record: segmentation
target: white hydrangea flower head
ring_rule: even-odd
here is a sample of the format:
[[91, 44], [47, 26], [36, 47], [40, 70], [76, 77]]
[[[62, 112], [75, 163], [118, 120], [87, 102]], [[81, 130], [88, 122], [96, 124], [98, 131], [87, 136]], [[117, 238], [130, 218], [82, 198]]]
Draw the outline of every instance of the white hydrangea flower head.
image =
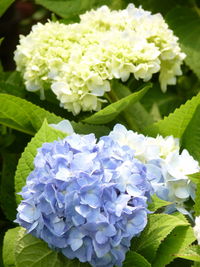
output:
[[199, 172], [200, 171], [200, 167], [197, 161], [193, 159], [193, 158], [185, 148], [180, 154], [180, 149], [179, 140], [171, 136], [163, 137], [159, 135], [155, 138], [142, 135], [127, 129], [122, 125], [117, 124], [111, 132], [110, 136], [121, 145], [128, 146], [132, 148], [135, 152], [135, 157], [141, 160], [147, 167], [147, 173], [155, 173], [155, 177], [151, 177], [151, 183], [157, 195], [164, 200], [173, 202], [180, 211], [186, 212], [183, 203], [190, 197], [194, 198], [195, 185], [189, 180], [188, 175]]
[[199, 216], [195, 218], [195, 226], [193, 228], [195, 237], [197, 238], [198, 244], [199, 246], [200, 244], [200, 216]]
[[160, 14], [153, 15], [149, 12], [130, 4], [125, 10], [111, 11], [106, 5], [96, 10], [91, 10], [80, 16], [80, 23], [76, 23], [67, 25], [57, 22], [48, 21], [44, 26], [40, 23], [34, 25], [30, 34], [26, 36], [20, 36], [20, 43], [17, 47], [14, 58], [16, 62], [18, 71], [22, 72], [27, 90], [32, 91], [36, 91], [40, 90], [42, 98], [44, 95], [44, 91], [49, 88], [54, 92], [60, 102], [61, 106], [72, 112], [75, 115], [81, 111], [98, 111], [101, 107], [101, 103], [105, 101], [101, 98], [106, 92], [110, 91], [110, 80], [115, 79], [121, 79], [123, 83], [132, 75], [137, 79], [142, 79], [144, 82], [150, 80], [153, 74], [160, 72], [159, 78], [162, 90], [166, 91], [168, 84], [176, 84], [176, 75], [181, 75], [181, 71], [180, 67], [185, 56], [181, 51], [178, 43], [178, 39], [168, 27], [163, 18]]

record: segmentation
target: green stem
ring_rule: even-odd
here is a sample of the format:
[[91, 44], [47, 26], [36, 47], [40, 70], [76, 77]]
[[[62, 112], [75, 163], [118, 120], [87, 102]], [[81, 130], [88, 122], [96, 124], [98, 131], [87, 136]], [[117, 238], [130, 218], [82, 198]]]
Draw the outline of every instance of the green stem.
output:
[[140, 132], [140, 130], [137, 124], [138, 123], [135, 123], [131, 116], [130, 115], [130, 114], [125, 111], [123, 113], [123, 117], [124, 117], [130, 130], [137, 131], [135, 132]]
[[115, 94], [114, 90], [109, 91], [107, 94], [106, 93], [108, 100], [111, 102], [109, 103], [113, 103], [119, 100], [121, 98], [117, 98], [119, 97]]

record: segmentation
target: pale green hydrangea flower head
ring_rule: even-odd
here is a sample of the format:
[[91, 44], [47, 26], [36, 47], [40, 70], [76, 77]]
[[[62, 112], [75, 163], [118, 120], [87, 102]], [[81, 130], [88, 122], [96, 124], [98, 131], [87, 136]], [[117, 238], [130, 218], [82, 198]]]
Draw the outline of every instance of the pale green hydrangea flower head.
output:
[[96, 10], [91, 10], [80, 16], [80, 23], [66, 25], [58, 22], [52, 22], [50, 21], [43, 25], [39, 23], [33, 26], [31, 33], [27, 36], [21, 36], [19, 44], [15, 53], [15, 59], [18, 71], [22, 72], [27, 90], [32, 91], [40, 90], [43, 97], [44, 95], [44, 90], [50, 88], [56, 95], [62, 106], [75, 115], [81, 111], [98, 111], [101, 107], [101, 103], [105, 101], [101, 98], [106, 92], [110, 91], [110, 85], [109, 81], [114, 78], [119, 79], [124, 83], [132, 75], [137, 79], [141, 79], [146, 82], [151, 79], [153, 74], [159, 72], [159, 78], [162, 90], [166, 91], [168, 85], [176, 83], [176, 76], [181, 74], [181, 69], [180, 67], [185, 56], [181, 51], [178, 43], [178, 39], [168, 27], [163, 18], [160, 14], [153, 15], [149, 12], [130, 4], [126, 9], [117, 11], [111, 11], [106, 5]]

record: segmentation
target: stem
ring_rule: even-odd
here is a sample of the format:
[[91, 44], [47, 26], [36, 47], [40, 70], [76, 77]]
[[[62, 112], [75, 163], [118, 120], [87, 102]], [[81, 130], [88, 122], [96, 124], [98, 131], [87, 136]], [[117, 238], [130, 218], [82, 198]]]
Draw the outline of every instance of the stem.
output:
[[130, 116], [129, 113], [128, 113], [124, 111], [123, 114], [124, 117], [126, 121], [129, 128], [130, 129], [134, 131], [140, 132], [140, 130], [137, 124], [137, 122], [136, 124]]
[[121, 98], [118, 98], [116, 94], [115, 95], [114, 90], [112, 90], [107, 93], [108, 100], [112, 103], [113, 103], [119, 100]]

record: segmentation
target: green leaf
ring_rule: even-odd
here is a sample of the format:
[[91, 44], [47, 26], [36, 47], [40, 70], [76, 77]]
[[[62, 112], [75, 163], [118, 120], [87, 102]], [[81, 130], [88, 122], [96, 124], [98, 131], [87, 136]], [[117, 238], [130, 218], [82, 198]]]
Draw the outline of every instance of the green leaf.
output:
[[152, 264], [153, 267], [156, 267], [165, 266], [171, 262], [172, 260], [176, 258], [176, 254], [180, 254], [178, 253], [183, 250], [191, 244], [195, 239], [192, 227], [188, 225], [189, 226], [179, 226], [175, 228], [167, 238], [163, 241], [158, 250], [155, 259]]
[[194, 267], [200, 267], [200, 263], [198, 262], [193, 262], [195, 263], [191, 266]]
[[15, 96], [6, 94], [0, 94], [0, 123], [7, 126], [31, 135], [34, 135], [36, 131], [40, 128], [45, 118], [47, 119], [48, 123], [56, 123], [61, 122], [62, 118], [39, 107], [25, 100]]
[[3, 257], [4, 267], [15, 267], [15, 246], [17, 242], [17, 237], [18, 239], [19, 232], [21, 228], [19, 227], [15, 227], [17, 228], [9, 229], [6, 233], [4, 238], [3, 247]]
[[182, 142], [182, 147], [186, 148], [193, 157], [200, 163], [200, 148], [199, 150], [200, 144], [200, 105], [196, 108], [196, 110], [184, 133], [183, 135]]
[[177, 218], [183, 222], [184, 223], [186, 224], [184, 225], [189, 225], [189, 223], [187, 219], [183, 214], [179, 212], [175, 212], [174, 214], [173, 212], [173, 216]]
[[11, 71], [13, 72], [1, 72], [0, 75], [1, 75], [0, 80], [0, 93], [10, 94], [16, 96], [23, 98], [25, 98], [26, 93], [27, 95], [27, 91], [25, 88], [23, 80], [20, 73], [16, 71]]
[[24, 97], [25, 95], [24, 91], [20, 90], [18, 90], [18, 87], [15, 87], [17, 86], [4, 81], [0, 81], [0, 93], [4, 93], [14, 95], [20, 97]]
[[[0, 112], [0, 123], [20, 131], [28, 134], [33, 135], [38, 131], [42, 124], [45, 118], [49, 123], [56, 124], [64, 119], [30, 102], [15, 96], [6, 94], [0, 94], [0, 103], [1, 107]], [[94, 133], [98, 137], [105, 135], [109, 132], [109, 128], [104, 126], [100, 126], [90, 125], [82, 123], [71, 122], [72, 125], [76, 133], [85, 134]]]
[[80, 122], [76, 123], [77, 122], [71, 122], [72, 125], [75, 132], [79, 134], [87, 134], [94, 133], [97, 138], [102, 137], [100, 136], [108, 135], [110, 131], [111, 130], [107, 127], [102, 125], [97, 125], [85, 124]]
[[69, 260], [61, 254], [50, 249], [46, 243], [39, 239], [29, 234], [25, 234], [25, 229], [23, 229], [24, 233], [18, 241], [16, 245], [15, 251], [16, 267], [28, 267], [26, 266], [33, 267], [43, 266], [46, 267], [71, 267], [75, 266], [80, 267], [85, 267], [89, 265], [87, 264], [83, 264], [73, 260]]
[[186, 247], [185, 250], [181, 251], [177, 254], [174, 255], [177, 257], [178, 257], [189, 260], [200, 262], [200, 246], [194, 245], [192, 246]]
[[3, 14], [14, 1], [15, 0], [1, 0], [0, 3], [0, 16], [4, 15]]
[[[62, 138], [66, 137], [67, 134], [57, 130], [49, 126], [45, 120], [42, 126], [35, 136], [35, 137], [32, 138], [30, 142], [25, 149], [25, 151], [23, 152], [18, 164], [16, 173], [15, 178], [15, 189], [16, 193], [20, 192], [23, 186], [25, 185], [27, 176], [28, 176], [33, 169], [34, 168], [33, 163], [35, 157], [37, 153], [37, 148], [41, 147], [43, 143], [47, 142], [51, 142], [58, 139], [58, 138]], [[17, 195], [17, 201], [19, 202], [21, 198]]]
[[150, 125], [154, 122], [153, 116], [148, 112], [140, 102], [138, 102], [134, 104], [129, 108], [125, 109], [124, 114], [125, 118], [127, 121], [130, 128], [131, 129], [134, 131], [141, 132], [143, 132], [146, 127]]
[[5, 151], [2, 155], [3, 162], [2, 175], [1, 179], [0, 196], [1, 207], [4, 213], [9, 220], [13, 221], [16, 217], [16, 202], [15, 198], [14, 181], [14, 176], [18, 159], [17, 154], [5, 153]]
[[167, 206], [173, 203], [171, 202], [170, 202], [163, 200], [159, 198], [158, 198], [156, 194], [155, 193], [152, 197], [151, 195], [151, 201], [153, 201], [148, 204], [148, 208], [150, 211], [154, 211], [154, 212], [160, 208]]
[[189, 175], [189, 179], [195, 183], [196, 185], [195, 201], [194, 207], [195, 215], [195, 216], [199, 216], [200, 214], [200, 173], [196, 173], [196, 174]]
[[[128, 106], [122, 113], [124, 117], [128, 124], [129, 128], [135, 131], [141, 132], [146, 127], [154, 122], [153, 118], [147, 111], [142, 104], [138, 101], [138, 102]], [[116, 79], [111, 80], [111, 85], [112, 91], [108, 94], [112, 93], [114, 99], [118, 100], [123, 98], [131, 94], [131, 92], [129, 88], [120, 82]], [[143, 88], [147, 86], [152, 87], [152, 84], [149, 83], [144, 85], [143, 84]], [[152, 89], [153, 88], [147, 92], [148, 94]], [[146, 94], [145, 92], [145, 96], [146, 98]]]
[[200, 80], [200, 55], [199, 51], [200, 43], [200, 18], [199, 14], [190, 8], [182, 7], [176, 7], [168, 13], [166, 19], [169, 24], [169, 25], [173, 30], [175, 34], [179, 37], [179, 41], [181, 45], [182, 50], [186, 53], [187, 56], [185, 60], [187, 64], [196, 74], [199, 78]]
[[29, 234], [25, 234], [25, 229], [21, 228], [20, 229], [20, 235], [17, 239], [17, 241], [15, 244], [15, 257], [16, 267], [28, 267], [26, 266], [33, 267], [48, 267], [75, 267], [73, 266], [82, 267], [90, 267], [90, 265], [88, 264], [81, 263], [77, 260], [70, 260], [68, 259], [63, 255], [55, 251], [51, 250], [45, 242]]
[[143, 256], [139, 254], [134, 251], [131, 251], [126, 254], [126, 258], [123, 264], [123, 267], [151, 267], [151, 265]]
[[181, 107], [177, 109], [162, 120], [151, 125], [146, 128], [144, 132], [149, 135], [151, 136], [155, 136], [158, 134], [165, 136], [173, 135], [175, 137], [181, 138], [183, 134], [191, 120], [195, 112], [197, 107], [200, 103], [200, 94], [197, 94], [199, 95], [193, 97], [192, 99], [187, 101], [184, 105], [181, 105]]
[[80, 14], [84, 13], [92, 8], [97, 8], [95, 7], [101, 6], [105, 4], [108, 5], [112, 3], [112, 0], [100, 0], [102, 1], [96, 0], [83, 0], [85, 1], [79, 0], [36, 0], [36, 3], [41, 5], [60, 16], [66, 19], [73, 19], [77, 17]]
[[170, 215], [164, 214], [154, 214], [149, 216], [148, 223], [146, 227], [142, 233], [141, 234], [139, 238], [135, 239], [133, 239], [133, 249], [144, 256], [149, 262], [153, 261], [156, 255], [156, 251], [157, 251], [161, 243], [172, 230], [178, 226], [183, 225], [188, 225], [188, 222], [184, 221], [178, 217]]
[[189, 179], [192, 181], [196, 184], [200, 183], [200, 172], [196, 173], [188, 175]]
[[104, 124], [109, 122], [116, 118], [118, 115], [130, 105], [132, 105], [141, 99], [151, 86], [152, 85], [147, 85], [141, 90], [137, 92], [131, 94], [113, 103], [96, 113], [89, 117], [85, 119], [84, 118], [84, 122], [95, 124]]
[[[161, 91], [159, 82], [154, 82], [152, 87], [142, 99], [141, 102], [147, 111], [152, 112], [153, 108], [154, 108], [155, 103], [156, 105], [160, 116], [160, 114], [163, 116], [167, 116], [182, 104], [185, 103], [184, 98], [180, 97], [180, 94], [176, 91], [178, 89], [179, 83], [178, 83], [175, 91], [174, 87], [171, 91], [170, 88], [165, 92], [164, 96], [162, 91]], [[182, 76], [182, 81], [185, 77], [186, 76]], [[157, 119], [154, 115], [154, 120]], [[181, 90], [183, 90], [182, 85]], [[189, 88], [190, 89], [191, 85]]]
[[4, 238], [3, 255], [4, 267], [44, 267], [75, 267], [73, 266], [80, 267], [90, 267], [90, 265], [86, 263], [82, 263], [77, 260], [69, 260], [63, 255], [55, 251], [51, 250], [45, 242], [29, 234], [26, 234], [26, 229], [19, 227], [12, 229], [8, 230]]

